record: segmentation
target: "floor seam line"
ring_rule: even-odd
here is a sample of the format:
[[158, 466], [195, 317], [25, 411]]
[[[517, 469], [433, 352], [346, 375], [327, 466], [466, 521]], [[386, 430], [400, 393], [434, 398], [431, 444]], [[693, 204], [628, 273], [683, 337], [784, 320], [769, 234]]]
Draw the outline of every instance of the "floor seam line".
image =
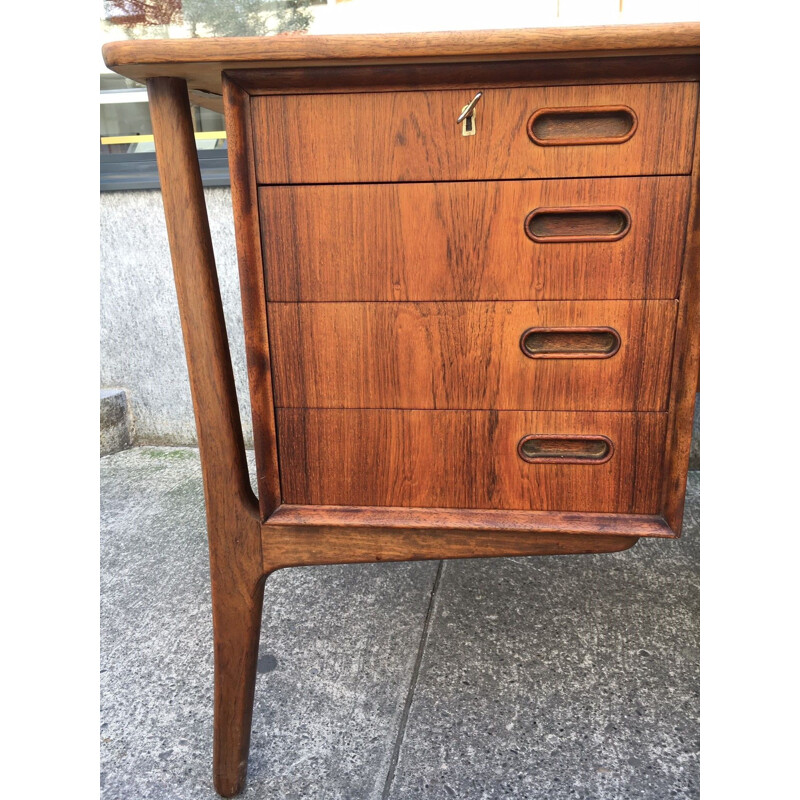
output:
[[393, 783], [410, 710], [414, 697], [419, 671], [427, 642], [430, 623], [432, 617], [434, 605], [443, 569], [444, 562], [440, 560], [437, 569], [425, 617], [419, 646], [412, 673], [411, 679], [393, 748], [386, 780], [380, 800], [388, 800]]

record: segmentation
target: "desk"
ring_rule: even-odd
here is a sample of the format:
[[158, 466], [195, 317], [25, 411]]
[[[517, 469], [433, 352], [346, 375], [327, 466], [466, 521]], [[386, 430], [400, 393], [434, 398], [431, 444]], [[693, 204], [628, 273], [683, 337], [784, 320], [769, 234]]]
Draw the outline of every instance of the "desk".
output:
[[[240, 792], [246, 773], [264, 581], [277, 568], [302, 565], [451, 558], [616, 552], [632, 547], [641, 536], [680, 536], [698, 366], [698, 123], [699, 25], [682, 24], [389, 35], [119, 42], [103, 48], [108, 67], [147, 85], [203, 468], [210, 554], [215, 646], [214, 783], [222, 796]], [[191, 122], [190, 100], [225, 112], [257, 468], [258, 498], [250, 489], [231, 364]]]

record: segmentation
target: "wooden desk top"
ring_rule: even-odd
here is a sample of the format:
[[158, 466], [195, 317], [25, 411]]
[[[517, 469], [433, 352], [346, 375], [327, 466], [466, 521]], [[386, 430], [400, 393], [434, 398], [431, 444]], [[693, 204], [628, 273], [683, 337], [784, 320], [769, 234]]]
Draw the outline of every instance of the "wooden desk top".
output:
[[307, 66], [458, 61], [497, 60], [591, 56], [695, 54], [699, 52], [699, 22], [681, 22], [628, 25], [388, 34], [331, 35], [317, 36], [300, 34], [259, 37], [202, 38], [165, 40], [132, 40], [108, 43], [103, 48], [104, 63], [113, 71], [140, 82], [152, 77], [167, 76], [186, 79], [194, 102], [212, 107], [218, 105], [214, 98], [204, 98], [200, 91], [220, 95], [222, 70]]

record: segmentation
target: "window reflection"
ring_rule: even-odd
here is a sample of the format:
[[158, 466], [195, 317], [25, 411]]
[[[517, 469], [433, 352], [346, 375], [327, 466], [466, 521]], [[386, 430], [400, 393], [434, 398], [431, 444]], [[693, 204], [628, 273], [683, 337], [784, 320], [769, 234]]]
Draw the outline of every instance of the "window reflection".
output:
[[[140, 84], [112, 73], [100, 75], [100, 137], [101, 153], [109, 154], [154, 152], [146, 88]], [[223, 114], [193, 105], [192, 110], [198, 150], [218, 149], [228, 147]]]

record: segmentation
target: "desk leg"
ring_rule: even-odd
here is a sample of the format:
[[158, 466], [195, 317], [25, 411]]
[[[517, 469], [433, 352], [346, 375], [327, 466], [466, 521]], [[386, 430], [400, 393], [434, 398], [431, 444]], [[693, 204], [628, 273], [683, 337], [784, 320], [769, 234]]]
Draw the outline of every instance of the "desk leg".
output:
[[222, 796], [232, 796], [242, 789], [246, 775], [265, 573], [263, 567], [258, 504], [250, 488], [231, 361], [198, 162], [186, 82], [176, 78], [154, 78], [147, 81], [156, 152], [189, 373], [203, 473], [210, 558], [214, 636], [215, 684], [214, 784]]
[[213, 765], [214, 785], [217, 792], [224, 797], [231, 797], [243, 789], [246, 778], [251, 728], [265, 577], [261, 577], [254, 586], [234, 586], [219, 579], [212, 581], [212, 594], [214, 625], [214, 655], [215, 677], [214, 708], [214, 748]]

